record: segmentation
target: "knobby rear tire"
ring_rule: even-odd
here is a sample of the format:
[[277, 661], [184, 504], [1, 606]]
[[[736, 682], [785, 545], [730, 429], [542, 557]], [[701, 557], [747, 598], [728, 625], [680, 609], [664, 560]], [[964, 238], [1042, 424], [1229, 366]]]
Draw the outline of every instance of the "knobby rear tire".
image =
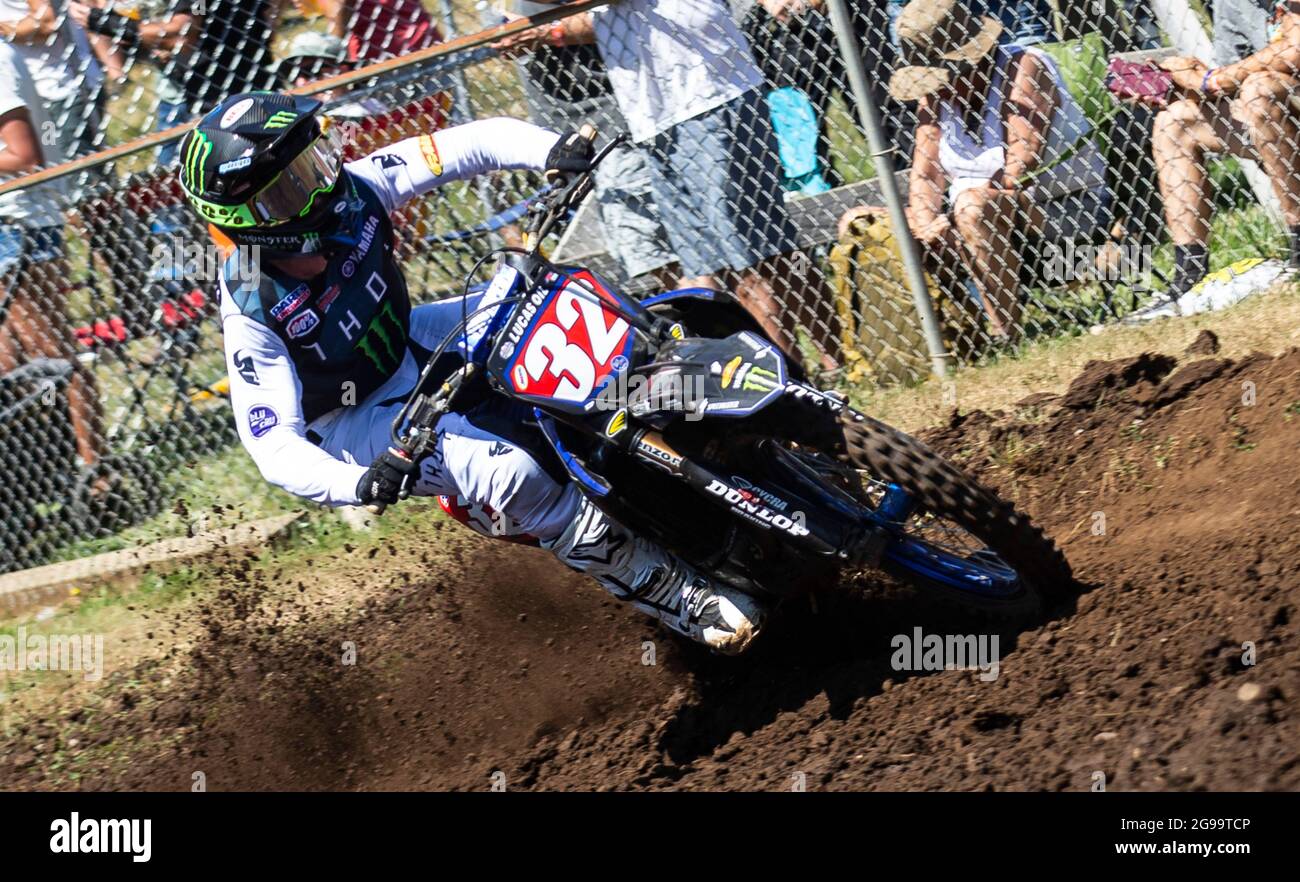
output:
[[919, 509], [953, 523], [972, 534], [1020, 574], [1023, 590], [1007, 598], [987, 598], [953, 589], [943, 593], [964, 607], [999, 617], [1032, 616], [1067, 595], [1074, 584], [1070, 564], [1052, 540], [1024, 514], [918, 440], [877, 420], [846, 409], [841, 420], [845, 456], [853, 465], [880, 480], [899, 485], [915, 497]]

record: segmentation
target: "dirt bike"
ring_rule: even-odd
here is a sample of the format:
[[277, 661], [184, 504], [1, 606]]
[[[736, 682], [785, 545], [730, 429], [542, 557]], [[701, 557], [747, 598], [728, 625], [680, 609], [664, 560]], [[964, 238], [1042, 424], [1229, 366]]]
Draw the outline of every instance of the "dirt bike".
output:
[[[851, 408], [841, 395], [819, 389], [762, 332], [756, 320], [728, 295], [707, 289], [668, 290], [637, 303], [587, 269], [554, 265], [539, 248], [592, 190], [591, 173], [557, 180], [530, 203], [527, 249], [499, 249], [485, 256], [467, 277], [462, 321], [428, 358], [415, 389], [392, 425], [394, 446], [417, 463], [436, 448], [436, 425], [441, 415], [497, 395], [528, 405], [543, 449], [597, 506], [630, 528], [661, 543], [710, 575], [759, 597], [780, 599], [835, 582], [846, 571], [876, 568], [966, 607], [1003, 617], [1031, 616], [1072, 583], [1069, 565], [1052, 541], [1024, 515], [920, 442]], [[469, 300], [475, 272], [489, 260], [498, 260], [490, 284]], [[616, 140], [593, 158], [598, 165]]]

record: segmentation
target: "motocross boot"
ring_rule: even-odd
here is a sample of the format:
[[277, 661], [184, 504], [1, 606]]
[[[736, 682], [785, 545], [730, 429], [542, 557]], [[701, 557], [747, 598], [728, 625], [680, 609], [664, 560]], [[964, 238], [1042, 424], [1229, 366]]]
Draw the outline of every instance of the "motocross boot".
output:
[[583, 497], [574, 520], [557, 539], [544, 543], [565, 565], [591, 576], [615, 597], [660, 620], [673, 629], [725, 655], [742, 653], [759, 633], [766, 614], [757, 600], [730, 586], [712, 581], [679, 557], [659, 545], [634, 534]]

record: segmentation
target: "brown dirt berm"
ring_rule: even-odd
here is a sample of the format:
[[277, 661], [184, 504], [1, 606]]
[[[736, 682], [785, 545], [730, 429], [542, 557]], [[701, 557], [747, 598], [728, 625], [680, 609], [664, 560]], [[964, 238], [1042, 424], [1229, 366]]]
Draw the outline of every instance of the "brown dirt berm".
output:
[[[1300, 788], [1300, 656], [1296, 611], [1300, 564], [1300, 349], [1279, 356], [1177, 363], [1166, 355], [1090, 364], [1063, 396], [1035, 395], [1011, 412], [959, 414], [921, 437], [1032, 515], [1060, 544], [1087, 590], [1029, 630], [1001, 633], [1002, 675], [988, 684], [960, 670], [913, 676], [890, 669], [891, 638], [920, 624], [929, 631], [974, 632], [979, 623], [942, 612], [907, 590], [873, 578], [786, 608], [759, 646], [743, 659], [716, 659], [677, 642], [536, 552], [459, 537], [392, 563], [373, 562], [356, 572], [355, 605], [326, 612], [297, 596], [277, 594], [239, 568], [202, 613], [200, 636], [186, 652], [147, 662], [105, 684], [103, 708], [21, 723], [0, 763], [2, 787], [189, 789], [192, 771], [203, 770], [210, 788], [488, 788], [495, 779], [515, 789], [789, 789], [801, 775], [809, 789], [1088, 789], [1101, 771], [1110, 790]], [[73, 738], [96, 749], [73, 785], [39, 758]], [[340, 668], [342, 641], [357, 646], [358, 664]], [[1256, 665], [1245, 664], [1244, 644], [1253, 645]], [[657, 664], [642, 664], [651, 645]]]

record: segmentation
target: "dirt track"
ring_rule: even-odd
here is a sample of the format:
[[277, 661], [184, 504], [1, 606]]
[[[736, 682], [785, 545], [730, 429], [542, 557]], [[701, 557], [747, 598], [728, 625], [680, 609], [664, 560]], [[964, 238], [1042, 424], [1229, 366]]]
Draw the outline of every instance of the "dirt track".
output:
[[[1028, 510], [1061, 542], [1087, 592], [1039, 627], [1001, 636], [1002, 675], [986, 684], [969, 672], [903, 675], [890, 668], [891, 638], [921, 624], [929, 633], [981, 631], [979, 624], [945, 616], [905, 590], [871, 581], [786, 610], [758, 648], [743, 660], [715, 659], [674, 640], [536, 552], [479, 541], [443, 525], [428, 543], [451, 551], [378, 557], [352, 566], [355, 604], [327, 607], [311, 602], [311, 573], [301, 591], [275, 591], [240, 566], [200, 615], [198, 638], [171, 658], [146, 662], [103, 687], [104, 709], [23, 724], [0, 759], [0, 788], [70, 786], [40, 758], [72, 738], [96, 751], [81, 767], [81, 788], [189, 789], [192, 771], [203, 770], [210, 789], [487, 789], [498, 770], [511, 789], [789, 789], [802, 771], [809, 789], [1088, 789], [1101, 770], [1109, 789], [1300, 789], [1300, 655], [1296, 610], [1300, 589], [1300, 349], [1279, 357], [1175, 362], [1160, 355], [1090, 366], [1064, 396], [1027, 401], [1010, 414], [971, 413], [923, 436]], [[342, 641], [356, 643], [357, 665], [339, 665]], [[654, 643], [657, 665], [642, 665], [645, 641]], [[1247, 641], [1254, 643], [1258, 665], [1241, 663]]]

